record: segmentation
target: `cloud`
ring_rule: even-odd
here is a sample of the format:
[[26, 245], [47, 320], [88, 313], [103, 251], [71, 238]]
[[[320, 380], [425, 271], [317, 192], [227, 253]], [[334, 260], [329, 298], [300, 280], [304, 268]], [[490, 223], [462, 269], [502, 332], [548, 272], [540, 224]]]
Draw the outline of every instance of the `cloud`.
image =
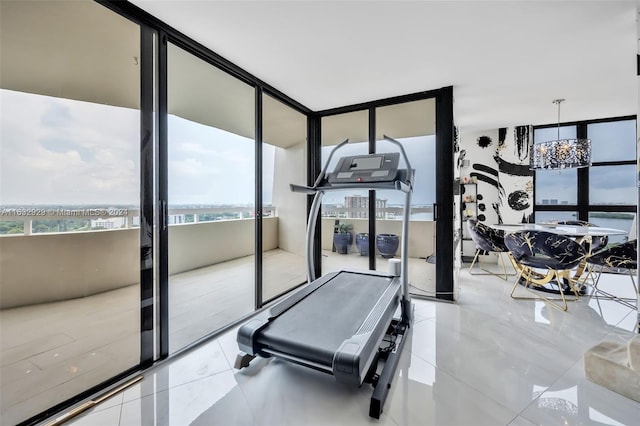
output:
[[71, 151], [77, 152], [84, 161], [90, 161], [94, 159], [94, 153], [93, 149], [87, 148], [73, 142], [69, 140], [58, 137], [54, 137], [52, 138], [45, 138], [40, 140], [40, 144], [46, 149], [52, 152], [57, 153], [63, 153]]
[[45, 111], [41, 114], [41, 125], [45, 127], [66, 127], [73, 124], [73, 120], [71, 112], [68, 106], [53, 101], [47, 104]]
[[0, 125], [2, 148], [0, 176], [0, 203], [5, 204], [122, 204], [137, 205], [139, 201], [139, 111], [129, 109], [4, 90], [0, 90], [3, 108]]

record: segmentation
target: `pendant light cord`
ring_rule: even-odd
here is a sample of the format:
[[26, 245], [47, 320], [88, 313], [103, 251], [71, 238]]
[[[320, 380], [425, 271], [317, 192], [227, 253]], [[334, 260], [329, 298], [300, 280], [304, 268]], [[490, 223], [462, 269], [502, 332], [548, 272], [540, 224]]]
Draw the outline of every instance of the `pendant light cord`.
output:
[[560, 140], [560, 104], [566, 99], [557, 99], [552, 102], [555, 103], [556, 103], [558, 107], [557, 122], [557, 140]]

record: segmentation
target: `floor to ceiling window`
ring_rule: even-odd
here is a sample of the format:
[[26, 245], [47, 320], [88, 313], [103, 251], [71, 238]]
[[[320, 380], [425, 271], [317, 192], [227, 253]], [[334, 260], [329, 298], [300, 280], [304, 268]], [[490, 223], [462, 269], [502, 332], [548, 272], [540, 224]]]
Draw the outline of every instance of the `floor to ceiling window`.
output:
[[254, 310], [255, 266], [255, 90], [256, 89], [169, 42], [167, 52], [168, 166], [168, 263], [169, 285], [169, 353], [175, 352]]
[[[436, 201], [435, 144], [435, 99], [426, 99], [376, 108], [376, 152], [399, 152], [399, 147], [383, 139], [385, 135], [399, 141], [404, 149], [415, 172], [413, 192], [411, 198], [409, 222], [408, 249], [410, 290], [413, 295], [435, 297], [435, 225], [433, 207]], [[400, 227], [403, 211], [404, 195], [397, 191], [376, 191], [376, 197], [385, 203], [377, 203], [376, 230], [380, 237], [376, 237], [376, 244], [384, 248], [385, 240], [403, 236]], [[386, 256], [378, 258], [379, 269], [387, 269]], [[402, 155], [399, 167], [406, 167]], [[400, 256], [401, 252], [399, 248], [396, 255]]]
[[0, 313], [0, 356], [2, 371], [1, 410], [2, 424], [17, 424], [140, 364], [140, 234], [139, 230], [140, 180], [140, 26], [91, 1], [47, 2], [2, 1], [0, 5], [2, 50], [0, 137], [2, 144], [0, 172], [0, 279], [2, 302]]
[[267, 301], [306, 281], [305, 256], [306, 206], [307, 200], [305, 195], [291, 192], [289, 185], [293, 184], [306, 184], [307, 133], [307, 121], [306, 116], [267, 94], [263, 94], [262, 99], [263, 120], [262, 169], [262, 251], [262, 302]]
[[[564, 220], [584, 220], [599, 226], [621, 229], [635, 235], [636, 217], [636, 120], [633, 116], [615, 119], [597, 120], [577, 123], [559, 127], [560, 138], [586, 137], [592, 140], [592, 166], [584, 169], [571, 169], [559, 171], [543, 170], [536, 171], [535, 180], [535, 221]], [[543, 127], [534, 129], [534, 143], [557, 139], [558, 135], [558, 127]], [[620, 242], [635, 236], [610, 236], [610, 243]]]
[[[409, 156], [412, 168], [416, 169], [414, 189], [411, 203], [409, 245], [409, 278], [413, 295], [435, 296], [435, 224], [433, 212], [436, 193], [435, 150], [436, 146], [435, 129], [435, 99], [430, 98], [413, 101], [401, 102], [383, 106], [327, 115], [322, 117], [322, 166], [327, 162], [331, 149], [348, 138], [349, 144], [339, 149], [331, 160], [327, 170], [331, 172], [342, 156], [361, 155], [371, 152], [401, 152], [396, 145], [383, 139], [385, 135], [399, 141]], [[404, 194], [397, 191], [371, 191], [364, 190], [331, 191], [324, 196], [322, 211], [322, 265], [324, 273], [344, 268], [388, 270], [388, 258], [400, 258], [402, 234], [401, 224], [404, 208]], [[405, 160], [401, 157], [398, 168], [406, 168]], [[370, 133], [375, 122], [375, 135]], [[371, 235], [371, 225], [376, 233]]]
[[[344, 190], [329, 192], [324, 196], [321, 211], [322, 232], [321, 237], [322, 255], [321, 260], [323, 273], [348, 268], [368, 269], [369, 265], [368, 255], [361, 255], [356, 244], [356, 235], [369, 232], [367, 209], [364, 203], [368, 201], [368, 190]], [[337, 164], [340, 157], [351, 155], [363, 155], [369, 152], [369, 139], [368, 130], [369, 114], [368, 109], [322, 117], [321, 122], [321, 165], [325, 166], [331, 152], [337, 145], [348, 139], [349, 143], [337, 150], [327, 167], [327, 171], [331, 172]]]
[[[304, 242], [307, 197], [289, 191], [289, 183], [308, 184], [309, 158], [317, 155], [319, 117], [310, 110], [165, 25], [140, 15], [126, 2], [2, 0], [1, 4], [2, 58], [1, 88], [0, 269], [2, 304], [0, 309], [2, 380], [0, 396], [3, 422], [38, 421], [68, 407], [165, 357], [205, 339], [305, 281]], [[378, 105], [384, 118], [386, 101], [358, 111], [322, 116], [322, 144], [328, 147], [350, 137], [355, 153], [367, 153], [377, 141], [369, 113]], [[371, 220], [357, 215], [367, 207], [350, 205], [347, 200], [358, 194], [348, 193], [328, 202], [323, 211], [325, 255], [367, 266], [371, 258], [358, 254], [353, 239], [349, 257], [332, 252], [335, 221], [353, 222], [353, 231], [369, 232]], [[425, 155], [429, 132], [410, 134], [391, 133], [409, 147], [417, 137], [420, 155]], [[413, 207], [428, 215], [428, 196]]]

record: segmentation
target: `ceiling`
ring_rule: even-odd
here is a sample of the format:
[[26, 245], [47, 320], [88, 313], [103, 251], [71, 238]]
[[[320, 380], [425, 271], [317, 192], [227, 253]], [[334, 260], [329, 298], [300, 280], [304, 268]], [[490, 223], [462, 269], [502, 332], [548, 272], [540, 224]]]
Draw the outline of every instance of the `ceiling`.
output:
[[140, 71], [138, 66], [140, 33], [139, 26], [93, 2], [28, 1], [16, 1], [0, 0], [0, 88], [43, 95], [139, 109], [140, 99]]
[[131, 0], [138, 6], [313, 110], [320, 110], [453, 85], [455, 120], [460, 129], [489, 129], [514, 125], [555, 123], [558, 114], [553, 99], [564, 98], [561, 121], [571, 121], [636, 114], [638, 107], [636, 60], [638, 49], [636, 1], [274, 1], [249, 1]]

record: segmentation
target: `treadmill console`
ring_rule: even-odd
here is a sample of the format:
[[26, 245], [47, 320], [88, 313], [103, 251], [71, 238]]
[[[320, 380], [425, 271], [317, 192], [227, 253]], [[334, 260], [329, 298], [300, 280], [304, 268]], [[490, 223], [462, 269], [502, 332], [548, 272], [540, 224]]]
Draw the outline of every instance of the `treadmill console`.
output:
[[349, 183], [372, 182], [384, 182], [393, 181], [397, 177], [400, 153], [395, 152], [393, 153], [387, 153], [363, 155], [342, 157], [339, 161], [334, 171], [328, 174], [328, 183]]

